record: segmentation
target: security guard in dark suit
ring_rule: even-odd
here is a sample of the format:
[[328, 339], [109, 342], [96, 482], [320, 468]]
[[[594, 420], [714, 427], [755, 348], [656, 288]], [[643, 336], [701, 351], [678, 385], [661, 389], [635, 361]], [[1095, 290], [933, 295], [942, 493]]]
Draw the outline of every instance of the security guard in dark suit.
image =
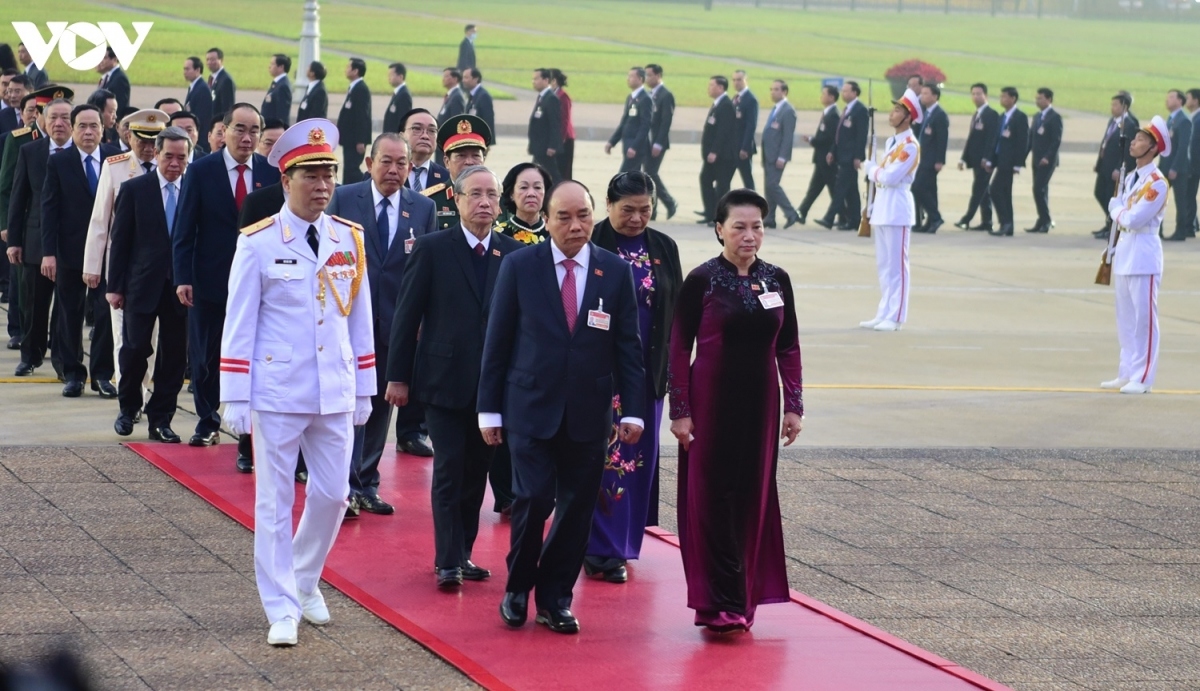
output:
[[809, 186], [805, 196], [798, 208], [798, 222], [804, 225], [809, 211], [823, 190], [828, 189], [832, 200], [834, 193], [834, 186], [836, 174], [836, 166], [830, 163], [827, 158], [831, 151], [840, 117], [836, 104], [838, 97], [838, 89], [831, 85], [824, 85], [819, 98], [824, 110], [816, 131], [812, 136], [804, 135], [802, 139], [813, 147], [812, 161], [813, 171]]
[[1197, 225], [1197, 198], [1200, 191], [1200, 115], [1196, 115], [1200, 110], [1200, 87], [1188, 90], [1185, 103], [1185, 107], [1192, 122], [1192, 136], [1189, 149], [1190, 167], [1189, 183], [1184, 191], [1189, 201], [1188, 216], [1190, 220], [1187, 230], [1187, 237], [1196, 237]]
[[1013, 177], [1024, 167], [1028, 151], [1029, 122], [1026, 114], [1017, 107], [1019, 93], [1015, 87], [1008, 86], [1002, 89], [1000, 100], [1006, 112], [1002, 115], [994, 152], [985, 158], [984, 167], [994, 171], [989, 191], [999, 223], [999, 228], [988, 233], [997, 236], [1012, 236], [1014, 224], [1012, 198]]
[[292, 86], [288, 77], [291, 66], [291, 58], [283, 54], [274, 54], [268, 68], [273, 80], [262, 103], [261, 113], [264, 120], [279, 120], [286, 130], [290, 123], [290, 115], [292, 100]]
[[405, 114], [412, 110], [412, 96], [406, 84], [407, 69], [403, 63], [396, 62], [389, 65], [388, 80], [393, 89], [393, 95], [383, 116], [383, 133], [400, 133], [401, 121]]
[[[439, 230], [456, 227], [461, 224], [456, 204], [453, 198], [453, 182], [461, 171], [471, 166], [483, 165], [486, 160], [488, 149], [477, 144], [480, 135], [484, 142], [493, 141], [490, 129], [481, 118], [465, 114], [460, 114], [448, 120], [439, 127], [437, 141], [439, 150], [444, 152], [451, 181], [427, 186], [420, 192], [435, 203], [436, 226]], [[473, 142], [468, 146], [463, 146], [462, 141]]]
[[833, 203], [822, 219], [818, 219], [816, 223], [826, 228], [832, 228], [836, 214], [842, 214], [842, 223], [835, 227], [839, 230], [857, 230], [861, 220], [861, 201], [858, 189], [858, 169], [865, 158], [870, 118], [868, 107], [862, 104], [859, 98], [861, 90], [857, 82], [848, 80], [842, 87], [841, 96], [846, 105], [835, 129], [833, 145], [825, 160], [837, 169], [835, 182]]
[[1047, 233], [1054, 226], [1048, 206], [1048, 186], [1055, 169], [1059, 163], [1058, 155], [1063, 133], [1063, 122], [1060, 114], [1052, 108], [1053, 98], [1053, 91], [1044, 87], [1038, 89], [1036, 101], [1040, 111], [1034, 117], [1029, 139], [1033, 170], [1033, 195], [1038, 214], [1038, 219], [1034, 226], [1025, 230], [1032, 233]]
[[1137, 120], [1129, 111], [1133, 99], [1127, 92], [1121, 91], [1112, 97], [1110, 104], [1111, 119], [1102, 138], [1095, 168], [1096, 176], [1094, 191], [1094, 197], [1106, 213], [1103, 227], [1092, 233], [1094, 238], [1107, 240], [1110, 232], [1111, 222], [1108, 212], [1108, 205], [1115, 193], [1117, 184], [1123, 167], [1127, 172], [1136, 169], [1134, 160], [1129, 154], [1128, 147], [1139, 128]]
[[[986, 84], [977, 83], [971, 86], [972, 97], [977, 109], [972, 119], [967, 139], [962, 156], [958, 165], [959, 170], [971, 168], [974, 176], [971, 195], [967, 211], [955, 226], [964, 230], [990, 231], [992, 210], [989, 187], [992, 172], [983, 165], [983, 160], [994, 154], [1000, 121], [999, 114], [988, 105]], [[969, 226], [977, 210], [981, 212], [981, 223], [977, 226]]]
[[634, 66], [630, 69], [627, 76], [627, 84], [632, 91], [626, 100], [621, 120], [616, 130], [605, 145], [605, 153], [610, 154], [613, 147], [619, 143], [621, 147], [622, 161], [619, 172], [627, 172], [640, 171], [649, 155], [651, 122], [653, 114], [653, 103], [645, 88], [646, 72], [644, 68]]
[[307, 119], [318, 118], [324, 119], [327, 115], [328, 103], [328, 96], [323, 82], [327, 73], [323, 64], [318, 61], [313, 61], [308, 68], [307, 76], [309, 81], [306, 91], [298, 107], [297, 122]]
[[[1166, 106], [1170, 114], [1166, 119], [1171, 139], [1171, 156], [1161, 156], [1159, 167], [1167, 179], [1174, 198], [1175, 218], [1175, 229], [1173, 234], [1165, 235], [1164, 239], [1170, 241], [1182, 241], [1189, 237], [1192, 227], [1189, 215], [1190, 203], [1186, 193], [1189, 181], [1191, 164], [1189, 153], [1191, 138], [1196, 135], [1192, 130], [1192, 121], [1183, 108], [1185, 97], [1181, 90], [1173, 89], [1166, 94]], [[1160, 236], [1165, 234], [1160, 229]]]
[[708, 83], [708, 96], [713, 99], [702, 133], [701, 152], [703, 162], [699, 178], [704, 210], [697, 213], [702, 217], [697, 224], [714, 224], [717, 202], [730, 188], [732, 177], [736, 169], [737, 153], [741, 138], [735, 107], [727, 94], [729, 82], [725, 76], [712, 76]]
[[675, 200], [668, 192], [658, 173], [667, 150], [670, 148], [670, 132], [675, 106], [674, 97], [662, 81], [663, 72], [661, 65], [649, 64], [646, 68], [646, 82], [652, 101], [653, 106], [650, 137], [651, 141], [650, 152], [644, 163], [644, 170], [652, 179], [658, 192], [655, 209], [651, 219], [657, 219], [657, 202], [661, 201], [666, 208], [667, 221], [675, 214], [677, 207]]
[[343, 152], [343, 184], [351, 184], [362, 180], [361, 166], [371, 140], [372, 121], [371, 114], [371, 95], [369, 89], [363, 80], [367, 69], [366, 62], [359, 58], [351, 58], [347, 64], [345, 75], [350, 84], [346, 98], [338, 117], [337, 124]]
[[528, 152], [533, 158], [533, 162], [538, 163], [549, 172], [553, 181], [557, 182], [562, 178], [555, 155], [562, 151], [564, 137], [560, 103], [550, 83], [552, 76], [551, 69], [540, 68], [533, 71], [532, 85], [538, 96], [530, 118], [528, 130]]
[[749, 89], [746, 73], [742, 70], [738, 70], [733, 73], [733, 83], [735, 91], [733, 99], [740, 137], [738, 159], [736, 164], [745, 188], [755, 189], [752, 158], [757, 152], [755, 137], [759, 106], [757, 99]]
[[914, 232], [936, 233], [944, 222], [939, 210], [937, 177], [945, 164], [948, 142], [949, 118], [939, 104], [941, 89], [935, 83], [921, 86], [920, 102], [926, 113], [917, 131], [920, 150], [918, 170], [912, 186], [912, 191], [917, 207], [919, 220], [921, 212], [925, 213], [925, 223], [913, 228]]

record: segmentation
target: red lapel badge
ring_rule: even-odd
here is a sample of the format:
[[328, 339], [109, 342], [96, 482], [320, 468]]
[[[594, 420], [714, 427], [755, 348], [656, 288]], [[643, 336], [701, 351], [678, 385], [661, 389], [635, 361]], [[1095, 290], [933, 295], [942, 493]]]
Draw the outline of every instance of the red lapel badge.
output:
[[603, 271], [599, 269], [595, 269], [593, 273], [597, 276], [603, 276]]
[[498, 257], [502, 256], [500, 251], [497, 249], [493, 249], [492, 252], [493, 255]]

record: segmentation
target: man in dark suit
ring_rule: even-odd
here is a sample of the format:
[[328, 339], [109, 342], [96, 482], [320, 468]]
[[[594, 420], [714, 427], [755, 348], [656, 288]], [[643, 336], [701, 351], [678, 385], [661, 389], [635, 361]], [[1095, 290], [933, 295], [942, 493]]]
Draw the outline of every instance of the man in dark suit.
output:
[[1110, 104], [1111, 117], [1101, 141], [1097, 160], [1094, 170], [1096, 174], [1094, 189], [1094, 197], [1104, 210], [1105, 216], [1105, 225], [1093, 233], [1094, 238], [1107, 240], [1112, 222], [1108, 212], [1108, 205], [1116, 190], [1116, 186], [1123, 168], [1127, 173], [1135, 169], [1134, 159], [1129, 155], [1128, 148], [1138, 128], [1138, 121], [1128, 112], [1133, 100], [1127, 92], [1121, 91], [1112, 97]]
[[1044, 87], [1038, 89], [1036, 99], [1039, 111], [1034, 117], [1029, 136], [1029, 146], [1033, 169], [1033, 195], [1038, 215], [1037, 221], [1033, 227], [1025, 230], [1032, 233], [1047, 233], [1054, 225], [1050, 214], [1048, 202], [1048, 185], [1059, 162], [1058, 155], [1063, 133], [1063, 124], [1061, 116], [1053, 108], [1053, 91]]
[[[279, 183], [280, 172], [254, 151], [263, 127], [261, 116], [253, 105], [240, 103], [225, 115], [224, 148], [194, 162], [184, 175], [176, 220], [172, 230], [175, 287], [180, 301], [190, 309], [188, 331], [194, 399], [198, 421], [189, 445], [206, 446], [219, 443], [219, 363], [221, 338], [225, 319], [230, 267], [239, 234], [238, 213], [249, 192]], [[248, 473], [252, 468], [247, 434], [245, 442], [239, 441], [238, 469]]]
[[632, 93], [627, 97], [620, 122], [604, 148], [606, 154], [611, 154], [612, 148], [619, 143], [622, 160], [619, 172], [640, 171], [648, 157], [650, 145], [649, 137], [653, 112], [653, 103], [645, 88], [646, 72], [644, 68], [634, 66], [630, 69], [627, 76], [627, 84]]
[[328, 98], [323, 81], [326, 76], [326, 70], [322, 63], [314, 60], [308, 68], [307, 76], [308, 80], [305, 93], [298, 108], [297, 122], [314, 118], [327, 118]]
[[713, 99], [702, 134], [701, 151], [703, 163], [699, 177], [703, 205], [702, 218], [696, 223], [712, 225], [717, 201], [729, 190], [732, 177], [736, 168], [741, 135], [735, 107], [727, 95], [728, 81], [724, 76], [712, 76], [708, 83], [708, 96]]
[[1171, 156], [1160, 156], [1159, 168], [1167, 178], [1174, 199], [1175, 219], [1175, 231], [1163, 238], [1169, 241], [1182, 241], [1188, 238], [1192, 232], [1192, 225], [1189, 213], [1191, 202], [1186, 194], [1191, 170], [1189, 152], [1193, 135], [1191, 119], [1183, 109], [1185, 97], [1181, 90], [1173, 89], [1166, 94], [1166, 104], [1169, 114], [1167, 122], [1171, 139]]
[[34, 64], [31, 56], [25, 46], [23, 42], [18, 44], [17, 56], [20, 63], [24, 68], [24, 74], [29, 78], [31, 90], [35, 91], [43, 88], [50, 83], [47, 72]]
[[456, 65], [457, 69], [460, 73], [468, 69], [476, 66], [476, 58], [473, 43], [477, 32], [474, 24], [467, 24], [464, 29], [464, 38], [460, 44], [458, 57]]
[[[970, 168], [973, 172], [973, 180], [972, 191], [967, 211], [955, 227], [965, 230], [991, 231], [992, 227], [991, 219], [992, 205], [989, 189], [991, 170], [983, 165], [984, 160], [993, 155], [999, 133], [1000, 116], [988, 104], [986, 84], [977, 83], [971, 86], [972, 99], [977, 109], [973, 116], [962, 156], [958, 165], [959, 170]], [[977, 210], [981, 213], [981, 223], [977, 226], [969, 226]]]
[[448, 67], [442, 71], [442, 85], [446, 92], [443, 100], [443, 104], [437, 116], [439, 126], [452, 117], [465, 113], [467, 98], [461, 87], [462, 75], [457, 69]]
[[212, 111], [211, 116], [213, 120], [223, 121], [227, 113], [233, 108], [236, 101], [236, 83], [223, 66], [224, 53], [219, 47], [212, 47], [206, 54], [206, 63], [210, 73], [208, 80], [208, 86], [212, 95]]
[[799, 222], [799, 217], [782, 186], [782, 176], [787, 164], [791, 161], [796, 123], [796, 112], [787, 99], [788, 86], [783, 80], [775, 80], [772, 84], [770, 93], [773, 104], [762, 133], [763, 151], [764, 185], [769, 208], [764, 224], [768, 229], [776, 226], [776, 208], [782, 210], [785, 229]]
[[[72, 146], [60, 155], [51, 155], [47, 163], [45, 181], [42, 192], [42, 275], [55, 282], [54, 298], [60, 312], [54, 335], [54, 347], [61, 355], [65, 385], [62, 392], [65, 397], [80, 397], [88, 374], [88, 366], [84, 364], [83, 333], [87, 288], [83, 278], [83, 257], [91, 214], [101, 170], [106, 158], [121, 153], [115, 148], [100, 148], [102, 127], [100, 110], [86, 104], [75, 107], [71, 112]], [[111, 380], [115, 372], [111, 342], [96, 339], [91, 342], [90, 357], [93, 389], [98, 388], [98, 382]], [[97, 321], [110, 318], [106, 310], [95, 317]], [[98, 287], [103, 290], [103, 279]]]
[[345, 75], [350, 84], [342, 109], [339, 113], [337, 122], [343, 153], [343, 184], [355, 183], [362, 180], [361, 166], [367, 149], [371, 141], [372, 122], [371, 115], [371, 93], [363, 80], [367, 67], [365, 61], [359, 58], [351, 58], [347, 64]]
[[8, 75], [6, 83], [4, 78], [0, 78], [0, 84], [3, 84], [3, 90], [0, 95], [6, 107], [0, 111], [0, 137], [9, 132], [23, 127], [20, 103], [31, 90], [30, 81], [25, 75], [19, 74]]
[[1187, 230], [1187, 237], [1195, 237], [1198, 225], [1197, 212], [1197, 198], [1200, 191], [1200, 114], [1200, 88], [1189, 89], [1187, 93], [1185, 106], [1192, 123], [1192, 135], [1189, 148], [1190, 170], [1189, 179], [1185, 194], [1189, 202], [1187, 217], [1190, 221]]
[[401, 132], [409, 143], [411, 151], [410, 170], [405, 186], [419, 193], [423, 193], [425, 189], [441, 185], [445, 185], [451, 182], [449, 170], [433, 161], [434, 150], [437, 146], [438, 132], [437, 122], [430, 112], [422, 108], [417, 108], [406, 113], [400, 122]]
[[412, 109], [412, 96], [406, 84], [406, 68], [404, 64], [397, 62], [389, 65], [388, 74], [389, 83], [393, 88], [393, 94], [383, 117], [383, 133], [400, 133], [400, 120]]
[[[20, 340], [21, 360], [15, 371], [15, 376], [28, 376], [42, 364], [47, 350], [54, 281], [40, 272], [43, 259], [42, 225], [42, 198], [49, 156], [69, 150], [72, 132], [70, 123], [71, 103], [61, 97], [42, 105], [41, 119], [47, 136], [38, 135], [21, 145], [19, 150], [9, 152], [4, 159], [13, 158], [13, 181], [10, 198], [6, 207], [8, 236], [7, 259], [19, 268], [18, 275], [22, 332]], [[39, 132], [35, 127], [27, 134], [15, 129], [11, 144]], [[56, 369], [61, 369], [61, 354], [56, 350], [53, 354]]]
[[479, 435], [476, 403], [489, 307], [502, 260], [511, 253], [524, 248], [524, 244], [491, 230], [499, 213], [500, 184], [493, 173], [482, 165], [466, 168], [455, 182], [455, 198], [462, 225], [417, 239], [402, 282], [391, 332], [391, 358], [386, 369], [388, 399], [398, 405], [421, 402], [435, 450], [432, 485], [436, 580], [438, 588], [457, 588], [464, 580], [477, 581], [490, 577], [490, 571], [473, 563], [471, 557], [494, 449]]
[[[536, 588], [537, 621], [560, 633], [577, 633], [580, 625], [571, 612], [572, 589], [583, 564], [612, 428], [612, 396], [619, 393], [625, 408], [618, 432], [621, 442], [636, 444], [644, 427], [644, 376], [632, 275], [628, 263], [589, 242], [593, 229], [591, 196], [582, 184], [569, 180], [547, 193], [549, 241], [512, 254], [503, 262], [496, 282], [484, 348], [478, 398], [479, 426], [489, 445], [498, 445], [506, 433], [511, 452], [514, 494], [506, 592], [501, 605], [501, 618], [510, 626], [521, 626], [526, 619], [529, 590]], [[554, 522], [543, 546], [544, 523], [553, 511]]]
[[[920, 148], [919, 164], [912, 188], [918, 214], [918, 226], [913, 228], [914, 232], [935, 233], [945, 223], [939, 209], [937, 178], [945, 163], [948, 144], [949, 117], [940, 106], [941, 88], [934, 83], [920, 86], [920, 101], [925, 114], [917, 131]], [[924, 217], [924, 223], [920, 223], [922, 213]]]
[[[203, 135], [207, 134], [213, 121], [213, 95], [203, 76], [203, 64], [199, 57], [193, 56], [185, 59], [183, 70], [184, 77], [189, 85], [183, 109], [195, 115], [197, 122], [197, 129]], [[205, 136], [201, 136], [197, 146], [200, 151], [207, 153], [209, 150]]]
[[[362, 182], [337, 188], [326, 212], [358, 223], [363, 229], [374, 322], [377, 392], [372, 399], [372, 413], [365, 426], [356, 430], [355, 448], [352, 456], [350, 482], [352, 500], [359, 509], [384, 516], [393, 513], [393, 506], [377, 496], [380, 480], [379, 465], [386, 443], [391, 421], [391, 405], [385, 401], [385, 377], [389, 360], [389, 339], [403, 276], [416, 238], [435, 231], [434, 202], [403, 186], [408, 176], [410, 149], [399, 133], [385, 132], [377, 137], [366, 160], [369, 177]], [[401, 408], [398, 414], [415, 416], [419, 423], [421, 412], [418, 405], [411, 409]]]
[[534, 70], [532, 80], [533, 89], [538, 93], [534, 108], [530, 117], [528, 132], [528, 152], [533, 158], [533, 162], [541, 165], [550, 173], [552, 181], [560, 181], [560, 173], [555, 157], [562, 147], [563, 141], [562, 120], [559, 101], [553, 90], [551, 83], [551, 70], [544, 68]]
[[[646, 85], [650, 91], [652, 106], [650, 137], [651, 144], [649, 154], [644, 163], [644, 170], [654, 182], [657, 192], [656, 202], [661, 201], [666, 208], [666, 219], [669, 220], [677, 211], [677, 204], [664, 185], [659, 174], [660, 167], [667, 151], [670, 147], [670, 133], [675, 107], [674, 97], [662, 81], [663, 73], [661, 65], [649, 63], [646, 67]], [[651, 217], [657, 219], [657, 205]]]
[[[112, 308], [124, 310], [122, 344], [118, 357], [123, 376], [118, 389], [119, 414], [113, 426], [117, 434], [125, 437], [132, 433], [135, 416], [145, 407], [150, 439], [166, 443], [180, 443], [180, 438], [171, 428], [187, 362], [187, 311], [176, 296], [172, 279], [172, 256], [171, 239], [179, 196], [179, 180], [186, 167], [192, 144], [187, 132], [171, 126], [158, 135], [155, 144], [156, 173], [139, 176], [123, 184], [116, 205], [111, 233], [107, 300]], [[152, 353], [155, 357], [154, 389], [149, 401], [143, 401], [142, 380]], [[159, 327], [157, 348], [153, 342], [156, 320]]]
[[989, 234], [997, 236], [1012, 236], [1014, 223], [1012, 196], [1013, 177], [1024, 168], [1029, 149], [1029, 127], [1028, 116], [1017, 108], [1019, 93], [1015, 87], [1008, 86], [1002, 89], [1000, 99], [1005, 111], [1002, 117], [994, 149], [982, 162], [986, 170], [994, 171], [989, 192], [1000, 226], [994, 231], [989, 230]]
[[292, 86], [288, 77], [291, 66], [291, 58], [283, 54], [278, 53], [273, 55], [267, 69], [273, 80], [264, 98], [261, 111], [264, 120], [277, 120], [281, 122], [285, 129], [289, 126], [292, 100]]
[[119, 65], [115, 53], [111, 47], [107, 47], [105, 56], [96, 67], [96, 71], [102, 75], [98, 83], [98, 88], [107, 90], [113, 94], [117, 101], [117, 111], [130, 107], [131, 84], [127, 76]]
[[466, 113], [478, 117], [486, 123], [491, 134], [492, 140], [487, 142], [489, 146], [494, 145], [495, 127], [495, 115], [493, 99], [490, 93], [482, 84], [482, 74], [477, 68], [471, 67], [462, 72], [462, 85], [467, 95]]
[[814, 222], [826, 228], [833, 228], [837, 214], [842, 214], [842, 223], [836, 226], [838, 230], [857, 230], [861, 220], [861, 201], [858, 189], [858, 170], [865, 158], [870, 120], [869, 109], [859, 101], [861, 90], [857, 82], [848, 81], [842, 86], [841, 97], [846, 104], [835, 130], [831, 150], [826, 157], [827, 163], [836, 167], [833, 202], [823, 218]]
[[739, 127], [739, 146], [737, 166], [745, 188], [755, 190], [752, 159], [757, 150], [755, 139], [759, 106], [756, 96], [750, 91], [745, 71], [739, 69], [733, 73], [733, 82], [735, 93], [733, 100]]
[[829, 158], [840, 118], [836, 105], [839, 94], [836, 86], [826, 85], [821, 90], [820, 101], [823, 107], [822, 115], [816, 131], [812, 136], [804, 135], [802, 139], [813, 147], [812, 161], [813, 170], [808, 189], [798, 209], [798, 222], [803, 225], [811, 208], [822, 192], [827, 189], [832, 202], [835, 198], [836, 165], [830, 162]]

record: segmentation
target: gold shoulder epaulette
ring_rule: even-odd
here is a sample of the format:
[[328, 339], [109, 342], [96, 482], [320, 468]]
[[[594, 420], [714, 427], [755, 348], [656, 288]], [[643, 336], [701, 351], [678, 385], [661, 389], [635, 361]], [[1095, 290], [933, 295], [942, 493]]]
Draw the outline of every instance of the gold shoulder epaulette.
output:
[[14, 130], [10, 132], [11, 136], [15, 137], [19, 137], [29, 133], [32, 129], [32, 126], [27, 126], [20, 129]]
[[359, 224], [340, 217], [335, 215], [329, 216], [334, 220], [353, 228], [359, 230], [363, 230], [363, 226]]
[[274, 224], [276, 218], [274, 215], [261, 220], [256, 223], [241, 229], [241, 233], [248, 236], [258, 232]]
[[419, 193], [427, 197], [434, 195], [447, 187], [447, 183], [439, 183], [439, 184], [425, 188]]
[[132, 151], [130, 151], [115, 155], [107, 158], [105, 163], [112, 164], [124, 161], [128, 159], [132, 156]]

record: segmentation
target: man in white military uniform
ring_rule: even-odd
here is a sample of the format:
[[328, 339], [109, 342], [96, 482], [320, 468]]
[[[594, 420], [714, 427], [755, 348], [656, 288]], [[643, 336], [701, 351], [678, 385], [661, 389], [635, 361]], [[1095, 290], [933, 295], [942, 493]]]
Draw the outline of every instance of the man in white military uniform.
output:
[[909, 246], [912, 226], [915, 222], [915, 203], [910, 189], [919, 163], [919, 145], [911, 127], [922, 122], [922, 109], [915, 93], [909, 88], [894, 106], [888, 122], [896, 131], [887, 141], [885, 154], [880, 164], [868, 159], [861, 168], [876, 188], [873, 204], [869, 210], [870, 222], [876, 250], [877, 267], [882, 295], [874, 318], [860, 323], [860, 327], [882, 331], [897, 331], [907, 319], [910, 286], [909, 273]]
[[[130, 114], [120, 122], [129, 129], [133, 146], [131, 150], [106, 159], [100, 175], [85, 245], [83, 279], [91, 289], [98, 288], [102, 275], [107, 275], [110, 246], [110, 233], [116, 197], [123, 182], [155, 170], [155, 137], [168, 126], [169, 117], [165, 112], [154, 109], [143, 109]], [[114, 362], [119, 363], [119, 353], [123, 343], [123, 309], [109, 308], [114, 348]], [[143, 382], [143, 400], [149, 399], [149, 388], [154, 372], [154, 352], [148, 357], [148, 366]], [[120, 385], [121, 371], [116, 367], [116, 384]], [[151, 343], [157, 343], [157, 334], [153, 335]], [[134, 420], [140, 419], [140, 410]]]
[[[220, 359], [220, 387], [225, 422], [235, 434], [253, 433], [256, 479], [255, 528], [255, 568], [259, 594], [271, 626], [267, 642], [273, 645], [295, 645], [300, 617], [320, 626], [330, 619], [317, 582], [348, 505], [349, 477], [354, 425], [364, 424], [369, 416], [376, 380], [370, 296], [361, 227], [325, 213], [335, 185], [338, 130], [329, 120], [313, 119], [298, 122], [277, 141], [269, 160], [284, 173], [281, 182], [289, 199], [280, 212], [242, 230], [232, 264]], [[305, 507], [294, 537], [291, 532], [297, 457], [302, 450], [309, 470]]]
[[1101, 387], [1132, 394], [1148, 393], [1152, 388], [1158, 363], [1159, 337], [1157, 300], [1163, 267], [1162, 245], [1158, 232], [1164, 217], [1168, 193], [1168, 183], [1153, 161], [1157, 155], [1170, 156], [1172, 147], [1168, 126], [1160, 116], [1154, 116], [1150, 124], [1137, 131], [1128, 151], [1136, 160], [1137, 169], [1126, 177], [1123, 194], [1110, 200], [1109, 214], [1121, 232], [1111, 254], [1112, 278], [1116, 301], [1116, 314], [1120, 352], [1118, 378], [1101, 383]]

